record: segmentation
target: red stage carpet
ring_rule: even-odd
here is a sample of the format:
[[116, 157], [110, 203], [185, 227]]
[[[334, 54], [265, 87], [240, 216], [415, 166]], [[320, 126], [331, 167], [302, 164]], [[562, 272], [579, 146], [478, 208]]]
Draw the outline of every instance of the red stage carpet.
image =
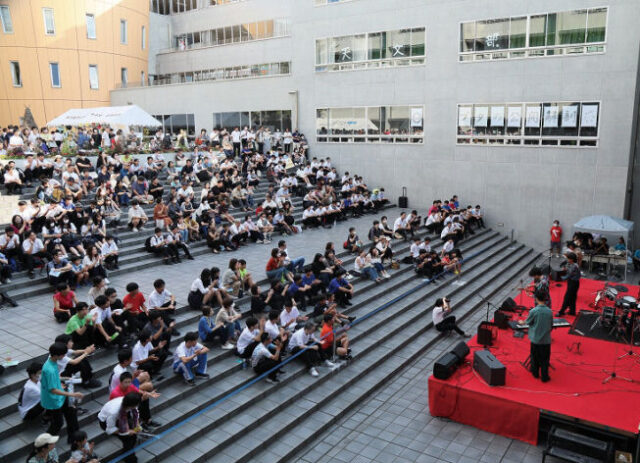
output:
[[[555, 328], [552, 334], [551, 364], [555, 369], [550, 370], [551, 382], [545, 383], [535, 379], [521, 364], [528, 356], [530, 345], [528, 337], [514, 338], [512, 330], [499, 330], [498, 339], [490, 351], [507, 367], [506, 386], [489, 387], [471, 368], [474, 351], [480, 349], [474, 336], [469, 343], [471, 352], [463, 366], [448, 380], [429, 379], [429, 402], [431, 415], [446, 418], [497, 434], [537, 445], [539, 414], [542, 409], [635, 434], [638, 432], [640, 420], [640, 364], [632, 356], [615, 361], [628, 350], [628, 345], [568, 334], [570, 328]], [[577, 310], [588, 309], [594, 298], [594, 292], [602, 288], [604, 283], [600, 281], [582, 279], [578, 296]], [[566, 285], [552, 282], [551, 293], [554, 314], [559, 310]], [[615, 379], [603, 385], [603, 381], [615, 367], [618, 376], [633, 378], [636, 383]], [[533, 299], [523, 295], [516, 298], [516, 302], [531, 307]], [[638, 286], [627, 285], [629, 292], [620, 294], [638, 296]], [[634, 351], [640, 353], [640, 347], [635, 347]], [[574, 317], [566, 316], [571, 323]], [[526, 318], [526, 310], [521, 317]]]

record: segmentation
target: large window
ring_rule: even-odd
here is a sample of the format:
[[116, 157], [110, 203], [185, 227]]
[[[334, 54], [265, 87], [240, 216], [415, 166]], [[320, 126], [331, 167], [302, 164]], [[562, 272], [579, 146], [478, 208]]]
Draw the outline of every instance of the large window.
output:
[[0, 20], [2, 24], [2, 29], [5, 34], [13, 33], [13, 26], [9, 6], [4, 5], [0, 5]]
[[164, 132], [169, 134], [178, 135], [182, 129], [185, 131], [189, 137], [194, 137], [195, 133], [194, 114], [174, 114], [170, 115], [154, 115], [153, 117], [162, 122], [162, 128]]
[[599, 102], [548, 102], [544, 103], [534, 103], [464, 104], [458, 105], [457, 144], [494, 145], [532, 145], [574, 147], [596, 147], [598, 140], [599, 112], [600, 106]]
[[316, 110], [316, 138], [318, 142], [351, 143], [424, 143], [424, 126], [423, 115], [424, 107], [420, 105], [410, 106], [352, 107], [340, 108], [321, 108]]
[[270, 63], [219, 68], [176, 73], [160, 75], [155, 76], [151, 85], [163, 85], [206, 81], [229, 80], [266, 77], [286, 75], [290, 74], [291, 62], [277, 62], [275, 63]]
[[223, 128], [232, 129], [235, 127], [242, 127], [247, 126], [254, 127], [258, 127], [262, 126], [268, 128], [272, 131], [278, 130], [283, 131], [286, 129], [292, 130], [291, 119], [291, 110], [274, 110], [270, 111], [257, 111], [231, 112], [213, 113], [213, 127], [218, 128]]
[[16, 87], [21, 87], [22, 85], [21, 75], [19, 62], [15, 61], [10, 61], [10, 66], [13, 86]]
[[45, 33], [47, 35], [55, 35], [55, 31], [54, 10], [51, 8], [42, 8], [43, 14]]
[[248, 23], [208, 30], [187, 33], [174, 36], [174, 48], [164, 51], [186, 50], [196, 48], [215, 46], [271, 38], [286, 36], [290, 34], [290, 23], [288, 19], [282, 18], [277, 19]]
[[97, 65], [89, 65], [89, 77], [90, 89], [97, 89], [99, 88], [99, 84], [98, 71]]
[[127, 20], [121, 18], [120, 23], [120, 43], [123, 44], [127, 44], [128, 42], [127, 24]]
[[248, 0], [150, 0], [150, 12], [166, 15], [182, 13], [201, 8], [203, 8], [236, 3], [247, 1]]
[[460, 24], [460, 61], [467, 62], [491, 59], [508, 59], [566, 55], [576, 55], [588, 53], [601, 53], [605, 51], [607, 15], [608, 7], [596, 8], [526, 16], [465, 22]]
[[316, 39], [316, 72], [335, 71], [424, 64], [425, 56], [425, 27], [420, 28], [405, 29], [390, 31], [367, 33], [355, 35]]
[[50, 64], [49, 62], [50, 68], [51, 83], [52, 87], [57, 88], [61, 87], [60, 77], [59, 70], [59, 64], [56, 62], [51, 62]]

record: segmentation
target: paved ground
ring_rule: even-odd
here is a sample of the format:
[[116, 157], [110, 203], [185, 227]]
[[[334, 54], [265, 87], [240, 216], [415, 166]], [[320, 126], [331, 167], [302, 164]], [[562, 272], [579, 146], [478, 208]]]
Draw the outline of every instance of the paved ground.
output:
[[[276, 246], [280, 237], [275, 237], [274, 242], [265, 245], [251, 244], [231, 253], [212, 254], [196, 257], [194, 261], [183, 260], [181, 264], [166, 266], [160, 264], [156, 267], [148, 268], [136, 272], [112, 277], [110, 285], [117, 289], [121, 298], [126, 294], [124, 289], [129, 282], [136, 281], [146, 297], [153, 289], [153, 281], [158, 278], [163, 278], [167, 283], [167, 289], [175, 294], [179, 305], [186, 305], [190, 285], [204, 267], [218, 266], [223, 271], [232, 257], [246, 259], [249, 270], [257, 281], [266, 277], [264, 269], [272, 248]], [[63, 325], [57, 323], [53, 317], [52, 293], [19, 300], [19, 308], [0, 308], [0, 363], [10, 358], [22, 361], [44, 353], [55, 337], [63, 331]], [[303, 234], [286, 237], [289, 255], [293, 257], [304, 256], [309, 263], [317, 252], [323, 252], [326, 242], [333, 241], [338, 251], [342, 251], [342, 244], [346, 238], [349, 227], [354, 226], [364, 241], [374, 218], [372, 214], [363, 217], [342, 222], [332, 229], [322, 229], [306, 230]], [[393, 223], [400, 210], [396, 208], [385, 212], [389, 217], [389, 222]], [[84, 287], [77, 290], [77, 296], [80, 301], [85, 300], [89, 287]]]

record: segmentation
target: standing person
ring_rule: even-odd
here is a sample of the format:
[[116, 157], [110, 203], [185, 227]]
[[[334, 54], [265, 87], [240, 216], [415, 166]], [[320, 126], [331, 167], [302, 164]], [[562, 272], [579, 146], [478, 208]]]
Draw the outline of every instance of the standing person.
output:
[[71, 437], [79, 428], [76, 411], [75, 407], [70, 407], [68, 398], [83, 399], [83, 394], [79, 392], [75, 392], [71, 393], [63, 389], [60, 378], [60, 372], [58, 366], [58, 362], [66, 356], [68, 350], [66, 344], [56, 342], [49, 347], [49, 357], [42, 368], [41, 381], [41, 395], [40, 400], [41, 406], [45, 409], [51, 421], [46, 432], [57, 437], [63, 425], [63, 415], [67, 425], [68, 442], [71, 443]]
[[560, 225], [558, 220], [554, 220], [553, 225], [550, 230], [550, 252], [553, 253], [557, 256], [561, 254], [562, 246], [562, 235], [563, 231]]
[[534, 291], [534, 297], [537, 305], [530, 311], [526, 321], [519, 320], [520, 325], [525, 323], [529, 325], [528, 334], [531, 344], [530, 356], [531, 360], [531, 372], [534, 378], [540, 377], [542, 382], [546, 382], [550, 380], [548, 372], [550, 359], [551, 336], [551, 332], [553, 324], [553, 314], [550, 308], [546, 306], [544, 302], [545, 294], [539, 291]]
[[567, 280], [567, 286], [561, 308], [557, 315], [560, 316], [564, 316], [566, 309], [569, 308], [569, 315], [576, 316], [576, 301], [580, 283], [581, 273], [577, 263], [577, 257], [575, 253], [570, 252], [565, 255], [568, 261], [566, 275], [562, 277], [563, 280]]
[[[97, 417], [100, 427], [109, 435], [115, 435], [122, 441], [122, 454], [134, 448], [137, 442], [137, 434], [140, 430], [139, 415], [138, 408], [141, 402], [141, 394], [134, 392], [130, 392], [123, 397], [119, 397], [108, 401], [101, 409]], [[122, 459], [127, 463], [136, 463], [138, 460], [134, 453]]]

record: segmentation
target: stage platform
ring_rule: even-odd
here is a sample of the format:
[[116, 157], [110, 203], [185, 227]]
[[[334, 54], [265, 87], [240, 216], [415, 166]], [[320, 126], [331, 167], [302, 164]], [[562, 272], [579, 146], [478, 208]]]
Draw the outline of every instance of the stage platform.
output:
[[[536, 445], [542, 420], [555, 418], [591, 429], [598, 429], [635, 441], [638, 434], [640, 417], [640, 357], [630, 356], [617, 360], [630, 349], [628, 344], [602, 340], [570, 333], [570, 327], [554, 329], [552, 335], [550, 382], [544, 383], [532, 377], [522, 364], [528, 357], [530, 344], [527, 336], [516, 338], [513, 330], [498, 330], [498, 338], [490, 350], [506, 367], [506, 386], [489, 387], [472, 368], [473, 352], [482, 348], [474, 336], [468, 344], [471, 350], [464, 363], [449, 380], [439, 380], [431, 376], [429, 380], [429, 405], [432, 416], [443, 417], [503, 436], [517, 439]], [[596, 292], [604, 286], [604, 282], [582, 278], [579, 292], [577, 310], [590, 310]], [[560, 307], [566, 287], [565, 283], [551, 282], [552, 307], [555, 314]], [[515, 298], [516, 302], [528, 307], [533, 307], [533, 299], [522, 293]], [[637, 297], [639, 286], [625, 285], [629, 290], [619, 294]], [[603, 383], [613, 370], [619, 377]], [[514, 314], [514, 319], [526, 318], [528, 312], [524, 311], [521, 316]], [[640, 347], [633, 347], [633, 352], [640, 353]], [[572, 323], [575, 317], [565, 316]], [[625, 381], [621, 377], [630, 378], [633, 382]]]

